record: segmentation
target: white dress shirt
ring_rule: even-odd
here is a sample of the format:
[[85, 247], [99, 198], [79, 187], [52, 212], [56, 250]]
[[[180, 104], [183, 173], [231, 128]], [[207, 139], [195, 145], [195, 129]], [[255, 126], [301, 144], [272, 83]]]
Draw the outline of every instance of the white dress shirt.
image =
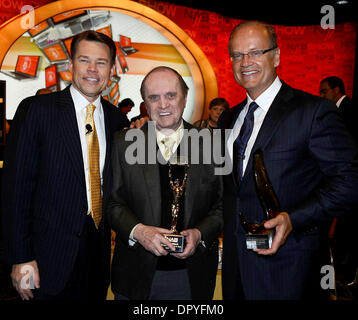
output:
[[233, 159], [233, 144], [235, 140], [239, 134], [249, 107], [250, 103], [254, 101], [260, 106], [254, 111], [254, 125], [253, 130], [246, 147], [245, 152], [245, 156], [243, 162], [243, 174], [244, 174], [250, 155], [252, 149], [262, 124], [269, 109], [273, 101], [280, 89], [282, 85], [281, 80], [277, 77], [273, 82], [256, 100], [252, 100], [248, 93], [247, 96], [247, 103], [242, 110], [239, 115], [233, 127], [233, 129], [227, 143], [228, 151], [231, 159]]
[[[71, 84], [70, 90], [75, 109], [79, 132], [80, 139], [82, 150], [83, 160], [85, 173], [88, 208], [88, 212], [90, 212], [91, 206], [90, 191], [89, 176], [88, 153], [87, 143], [85, 134], [86, 134], [85, 122], [86, 118], [86, 106], [91, 103], [75, 88]], [[105, 126], [104, 115], [103, 108], [101, 104], [100, 95], [92, 104], [96, 106], [93, 116], [94, 120], [99, 144], [100, 156], [100, 165], [101, 187], [103, 184], [103, 170], [105, 159], [106, 149]]]
[[182, 121], [181, 119], [181, 123], [179, 127], [169, 135], [164, 134], [156, 128], [156, 132], [157, 142], [159, 148], [165, 160], [167, 161], [170, 160], [165, 157], [165, 145], [162, 141], [166, 138], [168, 138], [173, 141], [173, 146], [171, 151], [171, 155], [175, 152], [179, 145], [183, 137], [184, 133], [183, 129], [184, 129], [183, 119]]

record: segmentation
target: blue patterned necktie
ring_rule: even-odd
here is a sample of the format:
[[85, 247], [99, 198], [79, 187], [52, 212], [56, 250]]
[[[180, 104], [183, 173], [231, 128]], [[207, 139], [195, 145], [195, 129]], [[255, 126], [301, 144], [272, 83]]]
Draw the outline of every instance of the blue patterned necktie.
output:
[[[243, 161], [245, 158], [245, 153], [246, 147], [253, 130], [254, 122], [254, 111], [259, 107], [254, 101], [250, 103], [248, 111], [246, 115], [238, 136], [234, 142], [233, 148], [234, 168], [234, 173], [240, 182], [243, 176]], [[235, 171], [236, 168], [236, 173]]]

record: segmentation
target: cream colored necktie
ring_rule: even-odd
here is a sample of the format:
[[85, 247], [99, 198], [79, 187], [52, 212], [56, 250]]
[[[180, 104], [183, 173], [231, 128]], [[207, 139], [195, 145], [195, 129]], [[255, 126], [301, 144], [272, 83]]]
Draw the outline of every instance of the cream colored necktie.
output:
[[88, 149], [89, 180], [90, 186], [91, 208], [90, 213], [93, 219], [97, 229], [100, 223], [102, 216], [102, 204], [101, 189], [100, 166], [99, 162], [100, 158], [99, 144], [93, 116], [94, 111], [96, 107], [92, 104], [87, 105], [86, 118], [86, 129], [90, 125], [91, 127], [86, 134], [87, 145]]
[[172, 155], [173, 154], [172, 150], [175, 143], [175, 140], [171, 138], [167, 137], [166, 137], [162, 139], [161, 142], [164, 146], [164, 152], [163, 156], [166, 161], [168, 161]]

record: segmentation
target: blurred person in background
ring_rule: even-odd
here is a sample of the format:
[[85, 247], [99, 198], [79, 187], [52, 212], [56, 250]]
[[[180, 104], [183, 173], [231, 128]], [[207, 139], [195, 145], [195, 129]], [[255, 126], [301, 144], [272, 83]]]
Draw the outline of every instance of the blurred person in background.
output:
[[217, 123], [222, 112], [228, 109], [229, 109], [229, 104], [224, 98], [218, 97], [212, 100], [209, 105], [209, 118], [205, 120], [200, 120], [196, 121], [193, 125], [196, 127], [203, 128], [207, 128], [211, 130], [211, 131], [216, 128], [217, 128]]

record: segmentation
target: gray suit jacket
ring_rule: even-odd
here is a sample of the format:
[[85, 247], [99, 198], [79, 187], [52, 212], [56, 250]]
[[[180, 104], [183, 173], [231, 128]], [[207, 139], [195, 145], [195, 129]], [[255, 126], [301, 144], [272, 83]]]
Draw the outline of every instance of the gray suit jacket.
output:
[[[155, 226], [160, 226], [161, 220], [161, 197], [159, 167], [158, 163], [152, 164], [128, 164], [125, 155], [128, 146], [133, 143], [125, 140], [126, 131], [116, 134], [113, 147], [112, 159], [114, 184], [108, 209], [108, 216], [112, 229], [117, 233], [115, 250], [112, 265], [112, 289], [117, 292], [131, 299], [147, 299], [150, 293], [152, 281], [156, 269], [157, 257], [138, 244], [133, 247], [128, 246], [129, 235], [134, 226], [138, 223]], [[218, 237], [222, 230], [223, 223], [222, 212], [222, 177], [214, 175], [214, 166], [210, 164], [191, 164], [188, 171], [188, 176], [185, 193], [184, 224], [184, 229], [197, 228], [201, 231], [202, 237], [206, 244], [206, 249], [199, 244], [194, 255], [187, 259], [187, 264], [193, 299], [212, 299], [215, 285], [218, 257]], [[148, 124], [143, 127], [147, 147], [148, 145]], [[202, 157], [202, 144], [196, 147]], [[189, 124], [184, 122], [185, 129], [194, 128]], [[156, 148], [156, 144], [152, 143], [149, 147]]]

